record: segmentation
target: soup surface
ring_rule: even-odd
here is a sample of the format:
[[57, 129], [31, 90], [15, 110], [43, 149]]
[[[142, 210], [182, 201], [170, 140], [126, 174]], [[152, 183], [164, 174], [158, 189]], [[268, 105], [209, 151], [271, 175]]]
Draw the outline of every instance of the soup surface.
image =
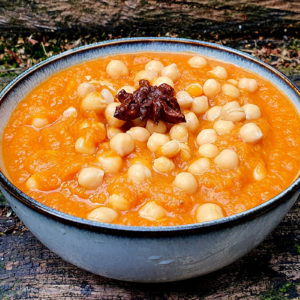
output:
[[[300, 136], [299, 131], [300, 117], [293, 104], [270, 82], [237, 66], [187, 53], [138, 53], [107, 57], [79, 64], [53, 75], [34, 89], [18, 104], [5, 129], [2, 140], [2, 148], [5, 167], [10, 178], [17, 187], [37, 201], [62, 212], [96, 221], [136, 226], [178, 225], [207, 221], [235, 214], [254, 207], [270, 199], [288, 187], [298, 177], [300, 161]], [[179, 111], [169, 111], [172, 91], [174, 87], [174, 94], [180, 107]], [[146, 91], [158, 98], [155, 109], [161, 109], [154, 122], [154, 105]], [[117, 109], [123, 120], [114, 117]], [[133, 120], [129, 115], [137, 112]], [[145, 119], [135, 118], [144, 114]], [[125, 103], [130, 98], [131, 104]], [[145, 106], [146, 99], [150, 106]]]

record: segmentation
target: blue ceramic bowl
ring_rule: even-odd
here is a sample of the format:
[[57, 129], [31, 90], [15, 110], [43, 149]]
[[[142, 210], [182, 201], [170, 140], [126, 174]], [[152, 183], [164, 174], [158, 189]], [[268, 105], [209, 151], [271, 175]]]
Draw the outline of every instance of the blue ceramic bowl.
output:
[[[166, 282], [187, 279], [217, 270], [233, 262], [258, 245], [277, 225], [294, 203], [299, 195], [300, 178], [299, 178], [287, 189], [269, 201], [250, 210], [215, 221], [181, 226], [161, 227], [129, 227], [118, 225], [99, 223], [76, 217], [54, 210], [30, 198], [15, 187], [5, 175], [5, 171], [2, 164], [0, 175], [1, 190], [18, 216], [41, 242], [68, 262], [94, 273], [115, 279], [140, 282]], [[0, 95], [0, 135], [17, 103], [31, 90], [54, 73], [84, 61], [112, 54], [129, 53], [144, 51], [177, 52], [193, 52], [234, 64], [257, 73], [270, 80], [289, 97], [300, 112], [300, 94], [296, 87], [282, 74], [268, 65], [244, 53], [218, 45], [191, 40], [168, 38], [136, 38], [134, 39], [122, 39], [90, 45], [62, 53], [34, 66], [19, 76], [4, 89]]]

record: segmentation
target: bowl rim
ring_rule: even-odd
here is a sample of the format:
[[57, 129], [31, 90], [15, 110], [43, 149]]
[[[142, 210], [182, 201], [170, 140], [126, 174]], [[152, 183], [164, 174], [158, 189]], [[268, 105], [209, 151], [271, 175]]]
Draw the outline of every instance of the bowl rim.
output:
[[[28, 207], [46, 216], [61, 222], [67, 224], [93, 231], [123, 236], [161, 237], [164, 236], [177, 235], [196, 234], [200, 232], [207, 232], [222, 228], [222, 229], [246, 222], [275, 208], [284, 202], [298, 190], [300, 186], [300, 176], [286, 189], [271, 199], [257, 206], [245, 211], [224, 218], [206, 222], [172, 226], [133, 226], [113, 224], [92, 221], [61, 212], [45, 205], [35, 200], [24, 193], [15, 186], [0, 170], [0, 184], [6, 192]], [[250, 61], [266, 69], [278, 77], [293, 90], [300, 97], [300, 90], [286, 76], [276, 69], [256, 58], [246, 53], [221, 45], [213, 43], [189, 39], [162, 37], [139, 37], [135, 38], [125, 38], [99, 42], [78, 47], [53, 56], [31, 67], [19, 75], [4, 88], [0, 94], [0, 106], [5, 100], [6, 95], [22, 81], [33, 73], [47, 65], [60, 60], [66, 57], [97, 48], [131, 43], [166, 43], [185, 44], [203, 47], [210, 48], [228, 53]]]

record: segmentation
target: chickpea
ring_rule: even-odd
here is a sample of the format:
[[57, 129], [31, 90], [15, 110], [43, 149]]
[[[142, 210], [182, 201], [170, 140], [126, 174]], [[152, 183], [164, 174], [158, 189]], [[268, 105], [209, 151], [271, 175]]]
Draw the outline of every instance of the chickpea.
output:
[[167, 157], [173, 157], [177, 155], [180, 151], [180, 145], [176, 140], [172, 140], [166, 143], [161, 147], [161, 151], [162, 155], [166, 156]]
[[159, 61], [155, 60], [153, 60], [149, 61], [145, 66], [145, 69], [149, 71], [153, 72], [157, 74], [160, 74], [163, 68], [164, 68], [163, 64]]
[[222, 209], [219, 205], [212, 203], [206, 203], [199, 206], [196, 211], [196, 218], [197, 222], [205, 222], [214, 220], [218, 219], [223, 218], [225, 217], [223, 213]]
[[36, 128], [40, 128], [38, 129], [45, 127], [47, 124], [48, 126], [48, 120], [45, 118], [34, 118], [32, 122], [32, 125]]
[[184, 114], [185, 116], [186, 122], [181, 124], [188, 126], [186, 127], [192, 132], [194, 132], [198, 130], [200, 125], [199, 121], [196, 115], [192, 112], [189, 112]]
[[121, 129], [112, 127], [108, 127], [107, 130], [107, 136], [109, 139], [113, 139], [111, 138], [119, 133], [123, 133], [123, 131]]
[[175, 167], [175, 165], [172, 160], [171, 160], [168, 158], [162, 156], [154, 160], [153, 166], [154, 170], [160, 173], [168, 173], [172, 171]]
[[206, 143], [208, 144], [203, 144], [200, 146], [198, 151], [200, 155], [204, 157], [211, 158], [215, 157], [219, 152], [218, 148], [214, 144]]
[[128, 69], [127, 67], [122, 61], [118, 60], [111, 60], [107, 66], [106, 69], [107, 74], [112, 78], [114, 79], [118, 79], [120, 77], [128, 75]]
[[155, 202], [153, 201], [146, 203], [139, 211], [140, 218], [141, 217], [151, 221], [157, 221], [165, 217], [166, 213], [165, 209], [163, 208]]
[[222, 86], [222, 90], [223, 94], [232, 98], [238, 98], [240, 96], [240, 92], [238, 88], [231, 84], [225, 84]]
[[258, 89], [258, 85], [256, 80], [255, 79], [243, 78], [242, 78], [239, 80], [238, 87], [241, 89], [247, 90], [249, 92], [254, 92]]
[[210, 162], [208, 158], [201, 158], [195, 161], [189, 166], [188, 171], [194, 175], [197, 176], [197, 175], [201, 175], [208, 170], [210, 166]]
[[117, 94], [122, 90], [124, 89], [127, 93], [131, 93], [132, 94], [136, 89], [132, 86], [127, 85], [122, 87], [117, 91]]
[[95, 122], [92, 127], [94, 131], [94, 132], [96, 135], [95, 139], [97, 140], [95, 141], [99, 143], [105, 140], [106, 136], [106, 129], [104, 124], [100, 122]]
[[121, 157], [119, 156], [107, 156], [99, 155], [97, 158], [97, 160], [104, 171], [106, 173], [115, 173], [119, 172], [122, 167], [123, 162]]
[[93, 210], [93, 211], [89, 213], [87, 217], [89, 220], [106, 223], [110, 223], [114, 221], [117, 217], [118, 215], [116, 211], [110, 208], [104, 207], [100, 207]]
[[182, 143], [178, 144], [180, 145], [180, 155], [182, 160], [186, 161], [190, 159], [191, 158], [191, 154], [190, 147], [189, 148], [188, 144]]
[[120, 195], [116, 194], [112, 194], [108, 199], [108, 203], [113, 209], [120, 210], [124, 211], [129, 209], [130, 207], [130, 203], [127, 199]]
[[110, 146], [112, 150], [113, 150], [121, 156], [125, 156], [129, 154], [134, 151], [135, 147], [134, 139], [128, 134], [126, 133], [120, 133], [116, 135], [112, 137], [112, 138], [110, 141]]
[[231, 101], [229, 102], [224, 105], [224, 109], [239, 108], [240, 108], [240, 106], [239, 102], [235, 101]]
[[217, 78], [223, 80], [227, 79], [228, 75], [226, 69], [224, 67], [220, 66], [216, 66], [214, 69], [209, 72], [211, 74]]
[[155, 132], [158, 133], [165, 133], [167, 131], [167, 127], [165, 123], [163, 121], [159, 121], [159, 123], [157, 124], [151, 120], [148, 120], [146, 124], [146, 128], [151, 134]]
[[86, 83], [84, 82], [79, 85], [77, 89], [77, 94], [78, 92], [79, 97], [84, 98], [89, 94], [95, 91], [96, 91], [96, 90], [95, 86], [90, 83]]
[[193, 68], [202, 68], [206, 66], [207, 64], [207, 63], [206, 59], [200, 56], [195, 56], [191, 57], [188, 61], [189, 65]]
[[203, 86], [203, 91], [206, 96], [210, 98], [212, 98], [214, 97], [220, 92], [221, 88], [220, 84], [217, 80], [213, 79], [209, 79], [207, 80], [206, 80]]
[[206, 118], [207, 120], [212, 122], [216, 120], [220, 117], [222, 109], [222, 107], [220, 106], [215, 106], [211, 108], [206, 112]]
[[255, 180], [259, 181], [263, 179], [264, 179], [267, 174], [267, 171], [264, 163], [263, 162], [259, 162], [256, 166], [253, 172], [253, 176]]
[[161, 72], [162, 76], [164, 76], [170, 78], [173, 82], [178, 80], [180, 77], [180, 71], [178, 69], [176, 64], [174, 63], [171, 64], [163, 68]]
[[159, 133], [153, 133], [149, 138], [147, 144], [148, 149], [153, 152], [155, 152], [159, 150], [160, 148], [161, 147], [169, 141], [169, 137], [167, 135]]
[[186, 91], [193, 97], [197, 97], [202, 95], [203, 89], [201, 84], [199, 83], [193, 83], [191, 84], [186, 87]]
[[160, 86], [162, 84], [167, 84], [172, 87], [174, 88], [174, 84], [172, 80], [173, 79], [169, 79], [171, 78], [164, 76], [160, 76], [162, 77], [158, 77], [154, 82], [153, 85], [156, 86]]
[[114, 117], [114, 112], [115, 114], [116, 108], [121, 104], [117, 102], [115, 102], [108, 104], [105, 110], [105, 117], [109, 126], [114, 127], [119, 127], [123, 126], [126, 122], [122, 120], [120, 120]]
[[95, 91], [95, 92], [90, 93], [82, 100], [81, 104], [81, 108], [86, 111], [90, 111], [101, 112], [106, 108], [107, 104], [105, 100], [99, 92]]
[[98, 168], [94, 167], [86, 167], [88, 168], [83, 168], [80, 172], [78, 176], [78, 181], [79, 185], [87, 189], [95, 189], [101, 185], [103, 180], [104, 175], [104, 171]]
[[234, 123], [231, 121], [221, 120], [217, 120], [214, 124], [213, 128], [214, 128], [218, 135], [222, 136], [223, 135], [229, 134], [234, 127]]
[[91, 126], [90, 122], [89, 122], [85, 120], [86, 121], [84, 121], [81, 123], [79, 128], [80, 130], [91, 127]]
[[76, 152], [84, 154], [90, 154], [90, 155], [95, 153], [97, 149], [95, 143], [92, 143], [94, 142], [88, 140], [83, 137], [80, 137], [76, 140], [75, 144], [75, 148]]
[[246, 119], [248, 120], [252, 120], [257, 119], [261, 117], [261, 113], [260, 109], [257, 105], [251, 104], [246, 104], [241, 108], [243, 108], [246, 115]]
[[191, 173], [187, 172], [180, 172], [175, 178], [174, 182], [173, 182], [176, 187], [182, 190], [188, 194], [193, 194], [197, 191], [198, 185], [197, 181], [193, 175]]
[[210, 143], [214, 143], [217, 139], [216, 131], [213, 129], [203, 129], [198, 135], [196, 140], [199, 146], [200, 145]]
[[205, 96], [201, 96], [193, 99], [192, 104], [191, 110], [196, 114], [200, 114], [205, 113], [208, 109], [209, 105], [208, 104], [208, 98]]
[[87, 129], [84, 137], [86, 145], [90, 143], [91, 144], [96, 142], [98, 143], [103, 141], [106, 137], [106, 129], [103, 123], [93, 120], [86, 120], [82, 122], [79, 127], [80, 130]]
[[186, 127], [182, 125], [178, 124], [174, 125], [173, 125], [169, 133], [171, 138], [180, 142], [187, 142], [188, 140], [188, 131]]
[[38, 184], [37, 180], [36, 180], [34, 175], [33, 175], [29, 177], [26, 182], [26, 188], [29, 190], [34, 190], [38, 189]]
[[217, 166], [221, 168], [228, 169], [233, 169], [238, 167], [239, 163], [239, 159], [235, 151], [230, 149], [224, 149], [226, 150], [222, 150], [220, 154], [215, 157], [214, 161]]
[[227, 82], [235, 86], [239, 85], [238, 84], [238, 81], [233, 79], [228, 79]]
[[111, 92], [107, 89], [103, 89], [101, 92], [101, 95], [107, 104], [113, 103], [114, 102], [114, 98]]
[[151, 171], [150, 169], [141, 163], [136, 163], [129, 167], [128, 172], [128, 180], [136, 184], [139, 184], [143, 182], [152, 176]]
[[134, 80], [137, 84], [140, 80], [147, 80], [151, 82], [156, 76], [156, 73], [146, 70], [141, 70], [143, 71], [138, 72], [135, 77]]
[[66, 119], [71, 117], [76, 118], [77, 118], [78, 114], [76, 108], [71, 106], [72, 107], [70, 107], [63, 112], [63, 119]]
[[240, 107], [238, 102], [234, 101], [230, 102], [229, 102], [223, 106], [221, 113], [221, 119], [224, 120], [236, 122], [244, 120], [246, 115], [245, 114], [244, 110]]
[[260, 140], [263, 136], [263, 134], [260, 128], [254, 123], [248, 123], [244, 125], [243, 125], [240, 130], [240, 136], [243, 141], [249, 143], [254, 143]]
[[180, 91], [176, 94], [176, 98], [178, 103], [181, 109], [182, 108], [189, 108], [191, 105], [193, 101], [193, 99], [189, 94], [188, 92], [184, 91]]
[[150, 133], [146, 128], [142, 127], [133, 127], [128, 130], [127, 133], [132, 136], [133, 139], [141, 142], [145, 142], [149, 139], [150, 135]]

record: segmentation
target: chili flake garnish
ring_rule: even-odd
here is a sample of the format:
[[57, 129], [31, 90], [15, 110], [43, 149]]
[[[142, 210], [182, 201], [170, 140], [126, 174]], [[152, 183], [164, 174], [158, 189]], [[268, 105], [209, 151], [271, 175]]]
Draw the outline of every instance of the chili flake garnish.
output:
[[151, 119], [157, 124], [160, 120], [172, 123], [186, 122], [185, 117], [182, 113], [179, 105], [174, 95], [174, 89], [169, 85], [164, 83], [159, 86], [151, 86], [148, 80], [140, 80], [138, 89], [132, 93], [128, 93], [123, 89], [118, 93], [116, 97], [120, 101], [121, 105], [117, 107], [113, 117], [126, 121], [130, 121], [139, 118], [142, 120]]

